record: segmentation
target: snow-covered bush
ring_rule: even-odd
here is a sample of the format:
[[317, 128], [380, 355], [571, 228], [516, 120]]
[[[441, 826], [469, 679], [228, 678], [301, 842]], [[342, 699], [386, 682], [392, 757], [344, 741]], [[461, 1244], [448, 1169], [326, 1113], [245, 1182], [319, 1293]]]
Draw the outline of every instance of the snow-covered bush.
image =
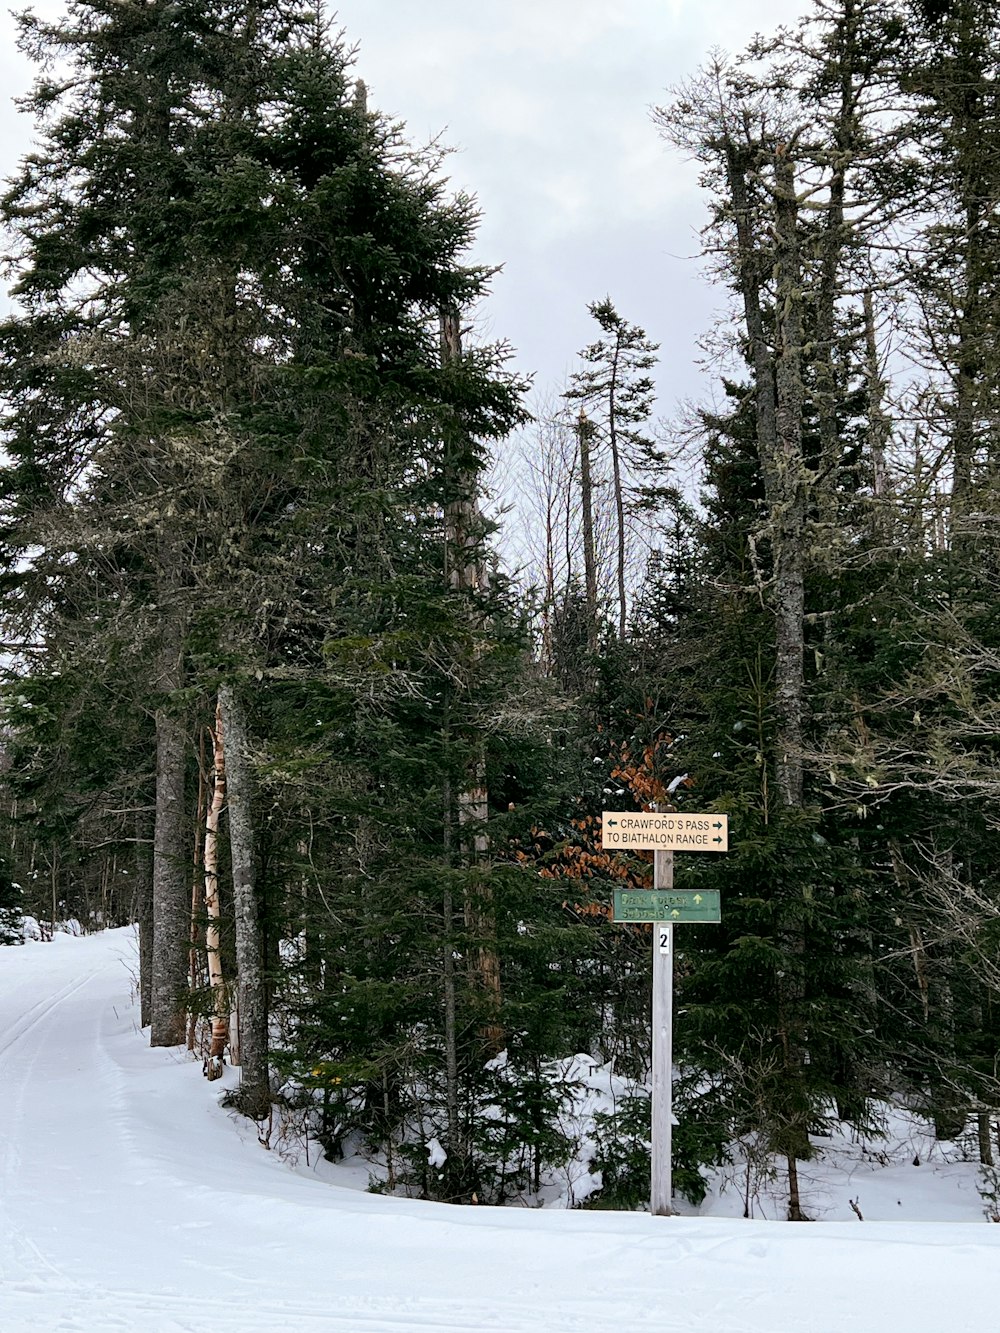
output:
[[43, 932], [40, 924], [35, 916], [27, 915], [21, 918], [20, 933], [21, 931], [21, 942], [41, 942], [43, 938]]

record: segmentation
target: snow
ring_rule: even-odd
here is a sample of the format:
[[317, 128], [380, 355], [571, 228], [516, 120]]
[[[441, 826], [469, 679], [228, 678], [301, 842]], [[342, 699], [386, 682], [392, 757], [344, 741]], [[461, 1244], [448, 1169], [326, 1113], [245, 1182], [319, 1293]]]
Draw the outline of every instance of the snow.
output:
[[427, 1151], [428, 1163], [433, 1169], [438, 1170], [444, 1166], [447, 1160], [447, 1154], [437, 1138], [433, 1137], [427, 1142]]
[[[3, 1136], [0, 1152], [0, 1328], [3, 1333], [293, 1333], [311, 1329], [342, 1333], [602, 1333], [623, 1328], [674, 1333], [979, 1333], [993, 1327], [1000, 1288], [1000, 1228], [983, 1221], [966, 1163], [952, 1161], [950, 1149], [928, 1143], [920, 1166], [863, 1161], [849, 1141], [830, 1140], [830, 1162], [845, 1161], [824, 1187], [847, 1183], [867, 1219], [799, 1224], [705, 1215], [661, 1219], [638, 1213], [536, 1209], [453, 1208], [352, 1190], [290, 1168], [218, 1105], [219, 1092], [183, 1050], [150, 1050], [138, 1028], [132, 993], [135, 956], [131, 932], [117, 931], [33, 948], [0, 948], [0, 1080]], [[743, 1207], [736, 1180], [731, 1190], [710, 1196], [709, 1207]], [[891, 1131], [909, 1144], [915, 1128], [900, 1121]]]
[[21, 924], [21, 930], [25, 943], [32, 942], [41, 942], [43, 935], [40, 924], [35, 917], [30, 915], [22, 917]]

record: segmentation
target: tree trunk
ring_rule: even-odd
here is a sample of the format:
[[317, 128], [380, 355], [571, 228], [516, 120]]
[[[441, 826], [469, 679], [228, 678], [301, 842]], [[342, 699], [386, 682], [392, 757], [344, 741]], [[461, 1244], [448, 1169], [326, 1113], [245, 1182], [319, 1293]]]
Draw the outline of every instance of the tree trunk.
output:
[[461, 1130], [459, 1096], [454, 924], [454, 904], [450, 876], [454, 863], [454, 845], [452, 795], [450, 782], [446, 779], [443, 792], [444, 846], [447, 872], [442, 900], [443, 934], [443, 1001], [444, 1015], [446, 1112], [448, 1128], [448, 1155], [446, 1166], [450, 1198], [460, 1199], [468, 1153]]
[[148, 812], [138, 811], [135, 817], [135, 846], [134, 869], [136, 883], [134, 912], [138, 923], [140, 1026], [144, 1028], [150, 1026], [152, 1009], [153, 943], [152, 827]]
[[218, 834], [221, 814], [226, 798], [226, 772], [224, 735], [220, 705], [217, 701], [213, 745], [213, 795], [205, 817], [204, 856], [204, 890], [207, 921], [205, 941], [210, 983], [213, 999], [210, 1049], [203, 1069], [208, 1080], [215, 1080], [223, 1073], [224, 1057], [228, 1034], [228, 1006], [221, 952], [221, 912], [218, 869]]
[[994, 1158], [991, 1135], [991, 1118], [989, 1112], [980, 1112], [977, 1116], [977, 1126], [980, 1161], [981, 1166], [994, 1167]]
[[182, 649], [184, 632], [176, 612], [166, 607], [153, 685], [162, 700], [156, 712], [156, 780], [153, 864], [153, 916], [151, 1015], [151, 1046], [183, 1045], [185, 1038], [189, 919], [189, 895], [185, 805], [186, 734], [184, 721], [172, 696], [183, 687]]
[[596, 653], [598, 645], [598, 602], [596, 556], [593, 517], [592, 471], [591, 467], [590, 444], [594, 428], [581, 407], [577, 424], [580, 464], [582, 521], [584, 554], [588, 649], [591, 654]]
[[626, 534], [625, 511], [618, 429], [618, 363], [621, 334], [617, 335], [615, 354], [608, 393], [608, 434], [612, 468], [617, 533], [616, 564], [616, 577], [619, 606], [618, 635], [620, 641], [624, 641], [626, 628], [627, 614], [625, 571], [626, 563]]
[[802, 418], [803, 409], [801, 288], [794, 169], [791, 160], [781, 152], [775, 157], [777, 316], [777, 347], [774, 355], [768, 346], [760, 298], [761, 275], [759, 251], [751, 222], [746, 181], [747, 167], [733, 146], [726, 155], [736, 225], [740, 283], [753, 365], [758, 449], [774, 543], [774, 605], [776, 620], [776, 777], [782, 804], [793, 809], [802, 805], [802, 757], [804, 568], [806, 476], [802, 452]]
[[981, 94], [987, 82], [982, 64], [976, 53], [975, 18], [966, 10], [961, 17], [955, 77], [961, 81], [960, 106], [953, 105], [952, 139], [960, 144], [958, 151], [964, 248], [962, 270], [958, 287], [960, 306], [956, 311], [956, 344], [952, 370], [955, 386], [955, 412], [953, 430], [952, 532], [959, 540], [969, 535], [966, 529], [973, 484], [973, 465], [977, 443], [977, 414], [984, 345], [992, 345], [993, 324], [983, 292], [989, 281], [990, 267], [984, 253], [984, 211], [995, 187], [984, 167], [990, 156], [983, 146], [986, 115]]
[[803, 398], [801, 293], [802, 283], [797, 230], [797, 206], [793, 164], [786, 154], [778, 153], [775, 164], [778, 334], [775, 374], [777, 400], [775, 469], [779, 493], [770, 501], [775, 547], [776, 672], [777, 754], [776, 773], [779, 790], [787, 807], [800, 808], [803, 799], [802, 748], [805, 518], [806, 475], [802, 453]]
[[[787, 810], [801, 809], [804, 797], [802, 751], [803, 739], [806, 472], [802, 451], [804, 386], [802, 360], [801, 267], [799, 258], [797, 205], [794, 166], [788, 154], [777, 152], [775, 163], [777, 345], [775, 363], [777, 448], [776, 465], [780, 489], [778, 506], [771, 505], [775, 550], [776, 663], [775, 668], [776, 740], [776, 779], [781, 803]], [[785, 927], [789, 958], [779, 996], [785, 1030], [786, 1077], [792, 1086], [802, 1082], [805, 1065], [805, 1037], [802, 1014], [805, 991], [805, 936], [800, 922], [794, 917]], [[796, 1156], [808, 1153], [808, 1126], [798, 1108], [793, 1110], [785, 1130], [788, 1140], [789, 1220], [808, 1221], [801, 1205]]]
[[268, 1066], [268, 1024], [260, 906], [256, 882], [252, 810], [252, 782], [249, 768], [247, 731], [242, 705], [232, 686], [223, 684], [219, 689], [220, 716], [227, 747], [228, 812], [236, 928], [237, 996], [239, 1051], [242, 1075], [238, 1104], [243, 1113], [257, 1119], [268, 1114], [271, 1100]]
[[[773, 354], [767, 342], [761, 302], [762, 261], [752, 224], [747, 186], [748, 163], [732, 144], [727, 149], [727, 167], [736, 225], [739, 272], [754, 378], [758, 448], [773, 545], [773, 606], [775, 617], [775, 774], [779, 804], [788, 811], [801, 808], [803, 801], [802, 730], [804, 683], [804, 648], [806, 473], [802, 452], [803, 390], [802, 283], [798, 241], [798, 208], [793, 160], [782, 146], [774, 154], [774, 216], [776, 339]], [[790, 1110], [778, 1116], [788, 1169], [789, 1220], [806, 1220], [801, 1204], [796, 1158], [808, 1150], [808, 1127], [797, 1107], [801, 1100], [794, 1093], [804, 1073], [804, 1038], [801, 1015], [805, 942], [801, 927], [793, 916], [784, 931], [789, 961], [778, 992], [784, 1073], [790, 1092]]]
[[967, 518], [972, 490], [972, 467], [976, 443], [976, 411], [979, 358], [976, 346], [979, 294], [973, 284], [979, 280], [976, 257], [978, 248], [972, 238], [979, 234], [978, 208], [971, 204], [967, 210], [968, 222], [970, 241], [966, 267], [968, 284], [965, 308], [959, 323], [959, 346], [956, 359], [955, 378], [955, 417], [952, 435], [953, 473], [951, 500], [951, 515], [952, 533], [958, 541], [968, 537]]
[[762, 268], [763, 257], [753, 229], [747, 184], [748, 163], [733, 143], [726, 143], [727, 174], [737, 237], [738, 280], [749, 344], [749, 358], [753, 373], [755, 417], [758, 451], [768, 503], [773, 503], [778, 490], [778, 481], [775, 470], [777, 427], [773, 353], [766, 336], [761, 302]]
[[555, 530], [557, 497], [551, 469], [551, 458], [546, 458], [546, 465], [544, 503], [545, 527], [544, 580], [545, 591], [542, 612], [541, 657], [547, 674], [551, 675], [553, 671], [552, 615], [555, 604]]
[[845, 201], [847, 173], [857, 142], [857, 117], [854, 73], [858, 38], [857, 0], [843, 0], [842, 13], [831, 35], [830, 59], [839, 65], [840, 94], [833, 134], [833, 147], [825, 223], [822, 234], [819, 282], [816, 298], [814, 372], [815, 376], [814, 396], [817, 414], [820, 448], [817, 503], [820, 520], [832, 538], [837, 528], [836, 502], [842, 455], [838, 414], [840, 387], [835, 366], [837, 300], [841, 293], [841, 264], [845, 238]]
[[885, 452], [885, 448], [889, 435], [889, 422], [883, 407], [885, 388], [879, 363], [872, 292], [866, 289], [864, 296], [866, 363], [865, 377], [866, 383], [869, 449], [871, 460], [873, 493], [876, 504], [874, 531], [879, 540], [884, 540], [887, 529], [883, 508], [889, 489]]
[[[189, 962], [189, 985], [192, 992], [198, 990], [205, 982], [200, 956], [200, 948], [202, 932], [202, 913], [205, 893], [202, 838], [205, 821], [205, 761], [204, 728], [199, 739], [197, 797], [195, 805], [194, 835], [192, 854], [192, 879]], [[188, 1014], [187, 1029], [187, 1046], [189, 1051], [194, 1051], [197, 1039], [197, 1015], [193, 1010]]]

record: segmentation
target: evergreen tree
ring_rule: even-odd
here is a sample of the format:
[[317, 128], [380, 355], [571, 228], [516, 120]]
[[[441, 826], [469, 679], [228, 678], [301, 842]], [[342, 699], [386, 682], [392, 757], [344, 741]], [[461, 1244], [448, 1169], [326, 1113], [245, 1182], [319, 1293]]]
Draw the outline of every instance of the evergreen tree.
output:
[[23, 908], [23, 897], [21, 886], [12, 879], [8, 870], [4, 866], [0, 871], [0, 945], [15, 945], [24, 943], [24, 936], [22, 928]]
[[[589, 456], [605, 450], [608, 456], [615, 517], [615, 583], [617, 594], [619, 639], [624, 639], [627, 616], [627, 571], [630, 549], [635, 543], [634, 525], [637, 513], [651, 509], [665, 495], [661, 475], [666, 460], [648, 433], [655, 385], [649, 374], [655, 364], [657, 347], [638, 326], [630, 324], [620, 316], [608, 297], [587, 307], [601, 330], [602, 337], [579, 354], [588, 367], [574, 374], [565, 397], [579, 402], [590, 418], [580, 417], [581, 456], [586, 445]], [[583, 496], [584, 522], [593, 505]], [[581, 460], [581, 474], [589, 488], [590, 468], [584, 469]]]

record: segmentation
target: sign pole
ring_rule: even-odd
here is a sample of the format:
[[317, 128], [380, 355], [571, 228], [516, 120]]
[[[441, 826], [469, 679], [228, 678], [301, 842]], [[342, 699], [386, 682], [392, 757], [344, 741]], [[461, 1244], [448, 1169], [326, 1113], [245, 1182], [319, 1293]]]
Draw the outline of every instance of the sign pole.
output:
[[658, 1216], [672, 1216], [672, 1057], [674, 925], [721, 922], [720, 891], [707, 889], [674, 889], [674, 851], [723, 853], [728, 851], [728, 816], [711, 812], [654, 811], [602, 811], [602, 846], [605, 851], [654, 851], [653, 889], [615, 888], [613, 920], [627, 924], [649, 923], [653, 924], [652, 1013], [651, 1178], [650, 1212]]
[[[653, 1215], [668, 1216], [672, 1214], [671, 1146], [672, 1130], [672, 1035], [674, 926], [672, 922], [653, 924], [652, 1078], [651, 1133], [651, 1183], [650, 1210]], [[673, 889], [673, 851], [654, 851], [654, 889]]]

